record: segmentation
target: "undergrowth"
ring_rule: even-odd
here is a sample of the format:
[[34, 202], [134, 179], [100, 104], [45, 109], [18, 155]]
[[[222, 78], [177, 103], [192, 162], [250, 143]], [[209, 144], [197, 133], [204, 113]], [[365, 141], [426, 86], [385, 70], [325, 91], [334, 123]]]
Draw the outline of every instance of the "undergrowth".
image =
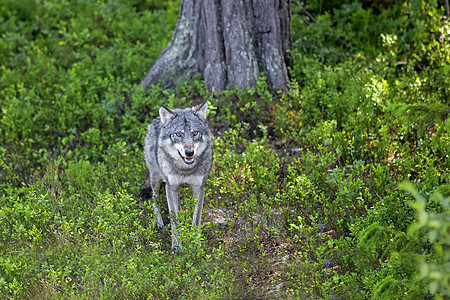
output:
[[[168, 42], [175, 25], [179, 1], [28, 1], [0, 2], [0, 228], [0, 295], [4, 298], [27, 299], [161, 299], [174, 298], [197, 299], [444, 299], [450, 296], [449, 215], [450, 126], [449, 115], [450, 57], [450, 28], [444, 9], [433, 1], [382, 2], [314, 1], [307, 3], [292, 0], [292, 31], [294, 46], [290, 61], [291, 86], [288, 94], [273, 93], [262, 75], [255, 89], [233, 90], [211, 95], [200, 79], [180, 85], [177, 90], [164, 90], [156, 85], [146, 93], [135, 86]], [[171, 107], [191, 105], [209, 100], [209, 120], [215, 140], [214, 164], [207, 182], [202, 228], [191, 227], [194, 202], [189, 190], [182, 190], [179, 232], [184, 248], [182, 254], [171, 253], [169, 228], [158, 230], [153, 217], [151, 200], [139, 198], [138, 191], [147, 174], [142, 153], [147, 126], [162, 104]]]

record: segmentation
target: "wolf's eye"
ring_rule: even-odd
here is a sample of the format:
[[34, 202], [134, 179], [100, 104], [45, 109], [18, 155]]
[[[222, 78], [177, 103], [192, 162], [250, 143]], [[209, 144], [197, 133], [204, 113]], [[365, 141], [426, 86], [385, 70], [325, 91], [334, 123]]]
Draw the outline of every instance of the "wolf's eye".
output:
[[197, 136], [199, 132], [198, 131], [194, 131], [192, 132], [193, 136]]
[[176, 135], [178, 137], [182, 137], [182, 133], [181, 132], [177, 132]]

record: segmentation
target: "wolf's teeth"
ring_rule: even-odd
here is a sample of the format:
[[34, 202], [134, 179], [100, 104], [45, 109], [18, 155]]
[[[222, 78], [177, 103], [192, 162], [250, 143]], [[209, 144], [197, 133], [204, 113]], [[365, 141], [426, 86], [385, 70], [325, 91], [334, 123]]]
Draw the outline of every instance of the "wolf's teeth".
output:
[[192, 157], [185, 157], [183, 158], [185, 162], [185, 163], [190, 164], [192, 164], [194, 162], [194, 158]]

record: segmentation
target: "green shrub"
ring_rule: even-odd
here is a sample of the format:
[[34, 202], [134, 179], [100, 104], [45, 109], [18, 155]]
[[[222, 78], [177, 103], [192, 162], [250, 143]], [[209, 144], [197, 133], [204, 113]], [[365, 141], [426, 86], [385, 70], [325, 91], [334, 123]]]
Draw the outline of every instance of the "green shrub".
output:
[[[414, 236], [425, 234], [424, 240], [433, 243], [435, 260], [430, 261], [428, 257], [423, 254], [419, 256], [421, 278], [425, 279], [431, 293], [436, 294], [439, 299], [444, 299], [449, 296], [450, 280], [449, 276], [450, 272], [450, 260], [449, 251], [450, 239], [449, 228], [450, 224], [449, 195], [450, 195], [448, 185], [439, 189], [443, 191], [447, 194], [443, 195], [438, 189], [431, 195], [428, 201], [422, 196], [410, 182], [405, 182], [400, 185], [400, 188], [408, 192], [414, 197], [415, 201], [411, 204], [418, 214], [418, 221], [409, 228], [408, 233]], [[438, 205], [437, 211], [433, 211], [426, 207], [429, 201], [433, 202]]]

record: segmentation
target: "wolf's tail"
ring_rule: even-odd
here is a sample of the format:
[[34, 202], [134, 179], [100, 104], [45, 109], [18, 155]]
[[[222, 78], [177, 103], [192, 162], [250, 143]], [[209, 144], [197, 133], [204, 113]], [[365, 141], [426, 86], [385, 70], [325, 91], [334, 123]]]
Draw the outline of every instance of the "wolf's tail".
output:
[[139, 192], [139, 196], [143, 199], [151, 199], [153, 196], [153, 190], [150, 183], [150, 178], [148, 174], [147, 177], [143, 184], [142, 184]]

